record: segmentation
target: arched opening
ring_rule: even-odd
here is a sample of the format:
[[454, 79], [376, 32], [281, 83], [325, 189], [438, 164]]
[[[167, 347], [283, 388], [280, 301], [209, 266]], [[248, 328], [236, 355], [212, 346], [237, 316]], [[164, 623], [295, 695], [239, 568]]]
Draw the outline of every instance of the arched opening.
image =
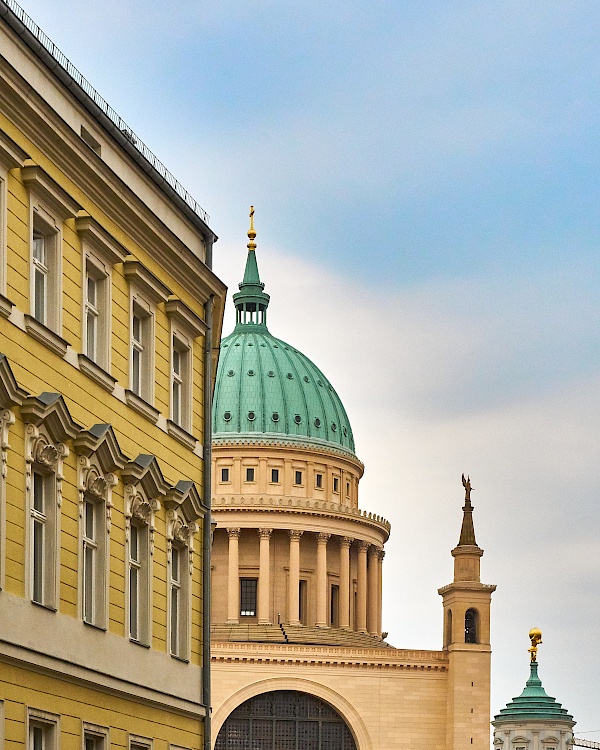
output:
[[231, 713], [220, 728], [215, 745], [215, 750], [304, 750], [357, 750], [353, 736], [345, 721], [335, 709], [320, 699], [307, 693], [288, 690], [279, 690], [260, 694], [244, 702]]
[[465, 643], [479, 643], [478, 622], [479, 617], [477, 610], [470, 608], [465, 612]]
[[446, 621], [445, 634], [444, 645], [447, 646], [452, 643], [452, 612], [449, 608], [446, 615]]

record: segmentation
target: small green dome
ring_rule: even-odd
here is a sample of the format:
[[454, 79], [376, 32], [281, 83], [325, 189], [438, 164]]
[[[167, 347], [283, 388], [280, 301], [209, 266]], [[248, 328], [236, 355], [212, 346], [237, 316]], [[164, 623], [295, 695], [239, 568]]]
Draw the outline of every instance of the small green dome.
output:
[[543, 687], [537, 671], [538, 667], [537, 662], [530, 662], [530, 676], [521, 695], [515, 698], [494, 717], [494, 725], [505, 722], [536, 720], [549, 721], [563, 721], [573, 723], [573, 717], [552, 697], [548, 696]]
[[293, 442], [334, 448], [342, 452], [354, 454], [355, 449], [352, 431], [346, 412], [336, 392], [326, 377], [309, 359], [292, 346], [271, 335], [266, 327], [266, 312], [269, 300], [259, 276], [254, 247], [250, 242], [244, 278], [233, 298], [236, 308], [236, 326], [232, 334], [222, 340], [213, 403], [213, 438], [215, 442], [236, 439], [266, 440], [285, 443]]

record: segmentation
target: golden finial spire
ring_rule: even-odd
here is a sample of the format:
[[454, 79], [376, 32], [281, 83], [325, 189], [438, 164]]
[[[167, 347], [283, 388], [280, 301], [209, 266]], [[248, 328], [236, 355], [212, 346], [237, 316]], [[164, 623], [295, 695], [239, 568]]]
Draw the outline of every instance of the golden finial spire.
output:
[[531, 641], [531, 646], [528, 650], [531, 655], [531, 663], [537, 662], [537, 656], [538, 644], [542, 643], [542, 633], [540, 629], [536, 628], [532, 628], [529, 633], [529, 637]]
[[247, 246], [249, 251], [256, 250], [256, 244], [254, 241], [256, 236], [256, 232], [254, 228], [254, 206], [251, 206], [249, 215], [250, 221], [250, 227], [247, 234], [248, 234], [249, 242]]

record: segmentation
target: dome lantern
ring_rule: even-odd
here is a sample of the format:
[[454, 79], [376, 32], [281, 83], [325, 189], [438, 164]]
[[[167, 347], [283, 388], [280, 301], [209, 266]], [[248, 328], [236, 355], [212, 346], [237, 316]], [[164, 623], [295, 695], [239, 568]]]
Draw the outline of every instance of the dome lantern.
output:
[[256, 232], [254, 228], [254, 207], [251, 205], [249, 214], [250, 220], [250, 227], [248, 231], [248, 252], [243, 280], [239, 285], [240, 291], [233, 295], [233, 300], [236, 310], [236, 330], [250, 326], [266, 329], [266, 312], [270, 298], [264, 291], [264, 283], [261, 283], [256, 256]]

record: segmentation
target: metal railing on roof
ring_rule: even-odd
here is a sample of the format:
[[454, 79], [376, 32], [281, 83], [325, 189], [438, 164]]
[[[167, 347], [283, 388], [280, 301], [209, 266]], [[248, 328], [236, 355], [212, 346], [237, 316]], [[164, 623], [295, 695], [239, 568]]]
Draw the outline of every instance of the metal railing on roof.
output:
[[192, 210], [208, 225], [210, 217], [207, 213], [173, 175], [118, 114], [93, 87], [79, 71], [38, 26], [15, 0], [2, 0], [5, 4], [59, 65], [73, 80], [104, 114], [108, 117], [121, 133], [135, 147], [151, 166]]

